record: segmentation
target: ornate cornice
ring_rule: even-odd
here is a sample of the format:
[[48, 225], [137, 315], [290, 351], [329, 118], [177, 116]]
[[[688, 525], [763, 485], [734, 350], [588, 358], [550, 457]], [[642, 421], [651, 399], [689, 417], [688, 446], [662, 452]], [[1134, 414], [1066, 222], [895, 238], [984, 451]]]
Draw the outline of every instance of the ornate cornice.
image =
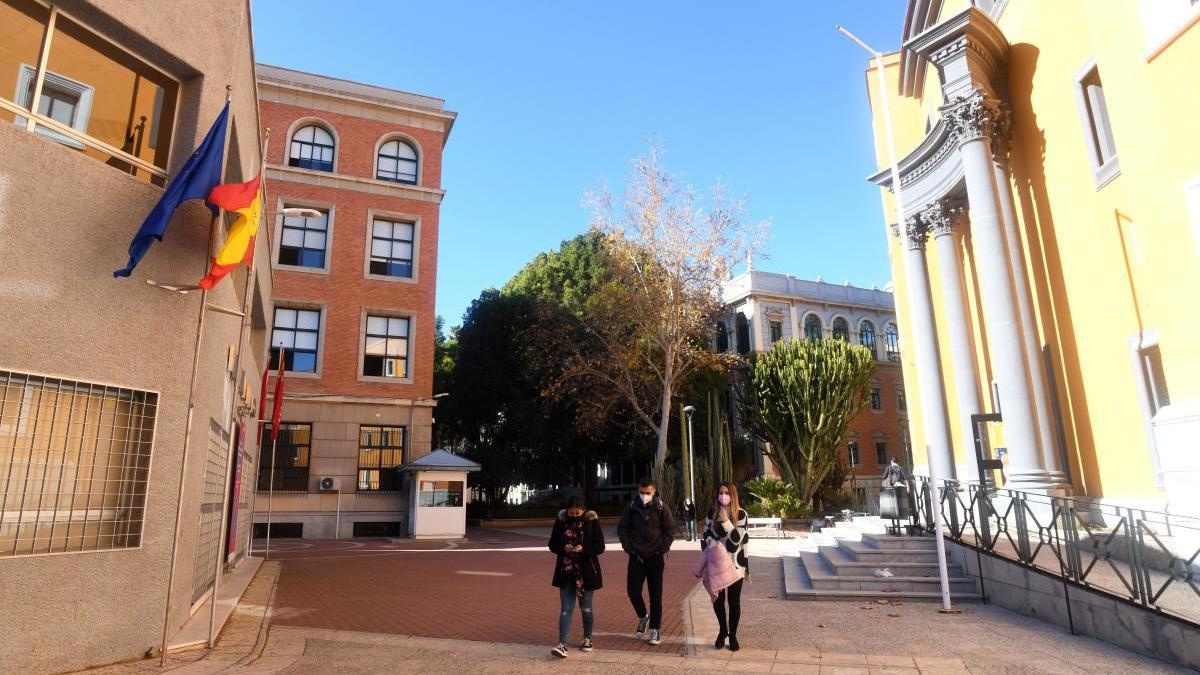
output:
[[977, 90], [968, 95], [958, 97], [940, 108], [941, 115], [948, 123], [956, 144], [960, 147], [967, 142], [992, 137], [1003, 116], [999, 101], [985, 92]]

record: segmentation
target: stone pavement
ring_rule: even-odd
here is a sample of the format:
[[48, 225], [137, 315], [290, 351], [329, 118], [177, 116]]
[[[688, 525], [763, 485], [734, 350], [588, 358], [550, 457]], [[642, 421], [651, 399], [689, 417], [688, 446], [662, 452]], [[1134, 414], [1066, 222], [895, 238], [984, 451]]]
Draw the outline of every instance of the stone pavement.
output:
[[[518, 551], [507, 541], [498, 552], [456, 550], [400, 555], [347, 550], [345, 561], [318, 546], [308, 549], [316, 561], [292, 556], [284, 563], [266, 561], [212, 650], [196, 650], [170, 656], [168, 669], [181, 674], [238, 673], [304, 673], [457, 672], [488, 673], [533, 672], [601, 672], [678, 673], [715, 670], [837, 674], [916, 673], [1182, 673], [1186, 671], [995, 607], [965, 605], [963, 614], [943, 615], [930, 603], [895, 604], [782, 601], [781, 566], [771, 543], [757, 541], [751, 563], [752, 579], [743, 592], [742, 651], [714, 650], [715, 618], [703, 590], [690, 583], [675, 609], [690, 636], [654, 650], [643, 644], [635, 651], [620, 648], [631, 636], [601, 635], [597, 651], [585, 655], [573, 649], [565, 663], [547, 654], [557, 607], [526, 610], [522, 598], [508, 599], [517, 614], [528, 612], [525, 623], [538, 623], [538, 629], [527, 634], [523, 625], [488, 623], [494, 634], [479, 640], [284, 624], [280, 614], [297, 613], [296, 605], [278, 602], [293, 566], [322, 562], [345, 581], [347, 572], [365, 577], [350, 589], [351, 606], [362, 601], [370, 588], [386, 592], [388, 584], [413, 591], [415, 573], [405, 567], [434, 559], [437, 576], [461, 583], [459, 567], [522, 555], [540, 594], [551, 596], [543, 550]], [[159, 672], [157, 658], [89, 671], [106, 674]], [[483, 577], [485, 586], [511, 584], [522, 565], [509, 561], [488, 569], [513, 571], [514, 577]], [[429, 617], [446, 613], [459, 605], [433, 602], [420, 608]], [[623, 572], [608, 565], [609, 585], [620, 591]], [[319, 624], [319, 605], [299, 615]], [[313, 569], [296, 578], [322, 584]], [[690, 563], [692, 552], [679, 551], [677, 564]], [[480, 587], [473, 584], [460, 588], [474, 594]], [[349, 619], [339, 611], [336, 623]], [[334, 591], [318, 589], [317, 597]], [[513, 622], [509, 609], [501, 614]]]

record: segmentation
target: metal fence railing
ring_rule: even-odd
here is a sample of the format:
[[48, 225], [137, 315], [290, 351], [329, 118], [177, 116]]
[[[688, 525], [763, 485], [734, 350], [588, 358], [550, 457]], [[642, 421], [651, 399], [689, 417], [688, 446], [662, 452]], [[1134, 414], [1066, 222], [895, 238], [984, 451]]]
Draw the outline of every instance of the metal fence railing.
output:
[[[1200, 518], [1108, 504], [1084, 498], [1052, 497], [1042, 494], [945, 481], [937, 506], [942, 515], [945, 538], [1060, 578], [1064, 581], [1200, 626]], [[917, 504], [916, 519], [921, 529], [934, 530], [932, 485], [926, 477], [915, 477], [913, 486]]]

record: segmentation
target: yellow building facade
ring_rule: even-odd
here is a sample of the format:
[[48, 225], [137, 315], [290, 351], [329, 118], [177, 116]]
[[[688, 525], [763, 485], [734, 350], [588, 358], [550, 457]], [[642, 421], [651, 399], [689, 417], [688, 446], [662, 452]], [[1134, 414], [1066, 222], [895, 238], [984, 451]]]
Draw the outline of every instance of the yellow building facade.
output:
[[[983, 456], [1004, 458], [1006, 487], [1080, 496], [1200, 515], [1200, 136], [1196, 121], [1200, 116], [1200, 3], [1190, 0], [909, 0], [901, 50], [883, 57], [885, 84], [880, 88], [873, 59], [866, 75], [879, 165], [871, 180], [880, 186], [894, 277], [917, 468], [968, 481], [978, 479], [974, 433], [982, 428]], [[1000, 413], [1000, 422], [971, 424], [972, 414]], [[887, 140], [889, 127], [894, 137], [896, 171]]]

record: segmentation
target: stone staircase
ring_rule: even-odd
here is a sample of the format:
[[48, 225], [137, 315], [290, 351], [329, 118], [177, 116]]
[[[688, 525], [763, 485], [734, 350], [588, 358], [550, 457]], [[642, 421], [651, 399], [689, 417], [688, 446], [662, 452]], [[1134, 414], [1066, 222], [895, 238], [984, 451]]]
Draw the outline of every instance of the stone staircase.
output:
[[[832, 545], [828, 545], [829, 537], [818, 540], [814, 551], [799, 547], [795, 555], [781, 556], [787, 599], [836, 600], [855, 600], [885, 598], [913, 600], [939, 600], [941, 596], [935, 541], [932, 537], [892, 536], [881, 532], [857, 531], [860, 527], [849, 525], [834, 533]], [[957, 565], [948, 565], [951, 598], [958, 602], [980, 600], [975, 582], [966, 576]], [[877, 578], [874, 571], [888, 569], [894, 576]]]

